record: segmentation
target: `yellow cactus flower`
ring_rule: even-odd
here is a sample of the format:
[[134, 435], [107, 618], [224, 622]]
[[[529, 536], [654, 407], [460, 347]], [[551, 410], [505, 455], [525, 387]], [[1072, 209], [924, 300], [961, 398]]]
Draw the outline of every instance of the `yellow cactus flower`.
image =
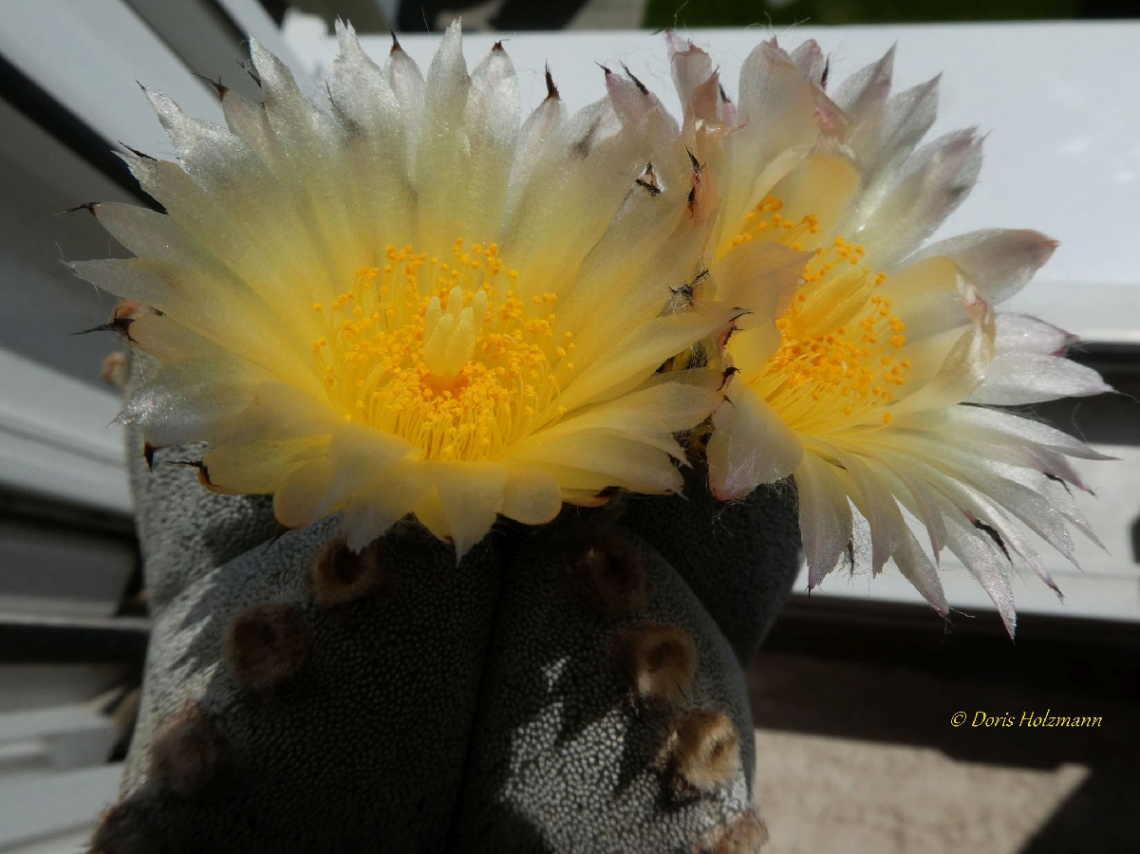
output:
[[[685, 148], [705, 146], [704, 131], [683, 135], [654, 99], [630, 100], [616, 83], [607, 98], [569, 117], [548, 74], [548, 98], [521, 125], [516, 73], [500, 44], [468, 75], [458, 25], [451, 26], [425, 77], [396, 43], [383, 69], [364, 54], [350, 28], [339, 27], [340, 50], [327, 81], [328, 109], [303, 95], [282, 63], [254, 42], [251, 56], [264, 99], [259, 105], [223, 90], [224, 128], [190, 118], [160, 93], [148, 93], [177, 151], [178, 163], [131, 156], [130, 168], [166, 214], [114, 203], [93, 206], [100, 223], [137, 258], [76, 263], [79, 276], [158, 311], [130, 323], [130, 339], [160, 365], [125, 411], [156, 447], [205, 440], [204, 475], [217, 491], [273, 494], [277, 519], [292, 527], [341, 513], [347, 543], [359, 550], [409, 512], [463, 554], [485, 535], [499, 514], [531, 525], [551, 520], [564, 502], [597, 503], [608, 487], [662, 494], [680, 489], [674, 433], [701, 423], [721, 400], [720, 379], [703, 372], [656, 374], [664, 359], [728, 325], [733, 311], [718, 305], [697, 313], [666, 311], [672, 292], [699, 265], [714, 221], [715, 194], [710, 181], [690, 167]], [[659, 179], [652, 192], [644, 191], [647, 162]]]
[[[740, 498], [761, 484], [791, 475], [797, 488], [801, 531], [812, 587], [839, 564], [854, 561], [853, 525], [860, 515], [868, 527], [873, 573], [890, 559], [941, 614], [949, 609], [937, 573], [904, 521], [900, 505], [927, 527], [935, 556], [948, 547], [985, 587], [1012, 633], [1015, 619], [1008, 574], [1014, 559], [1030, 565], [1053, 586], [1020, 522], [1072, 560], [1069, 525], [1093, 537], [1062, 481], [1081, 485], [1065, 456], [1100, 457], [1065, 434], [991, 405], [1014, 405], [1108, 390], [1096, 373], [1062, 358], [1071, 336], [1032, 317], [996, 314], [993, 307], [1020, 289], [1053, 252], [1054, 242], [1032, 231], [981, 231], [923, 248], [923, 242], [972, 189], [981, 165], [981, 142], [971, 128], [917, 147], [935, 118], [937, 79], [889, 98], [893, 51], [826, 94], [826, 59], [813, 41], [788, 54], [773, 40], [759, 45], [743, 64], [738, 104], [728, 101], [705, 52], [672, 36], [673, 75], [684, 102], [700, 104], [702, 125], [726, 132], [720, 183], [724, 189], [709, 255], [710, 284], [699, 290], [705, 304], [726, 303], [752, 309], [723, 347], [722, 359], [736, 371], [706, 448], [711, 487], [721, 499]], [[801, 272], [790, 288], [779, 273], [790, 265]]]

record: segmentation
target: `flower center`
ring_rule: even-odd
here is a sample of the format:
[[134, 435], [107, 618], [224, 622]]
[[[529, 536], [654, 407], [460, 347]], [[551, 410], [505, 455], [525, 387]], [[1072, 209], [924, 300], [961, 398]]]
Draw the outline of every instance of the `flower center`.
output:
[[[833, 431], [864, 420], [877, 411], [883, 425], [892, 421], [888, 406], [895, 398], [895, 391], [903, 384], [911, 363], [898, 355], [905, 342], [905, 324], [892, 310], [892, 302], [875, 292], [887, 275], [871, 271], [863, 247], [838, 236], [829, 246], [818, 245], [803, 271], [801, 284], [786, 312], [776, 322], [783, 339], [779, 348], [759, 372], [748, 371], [748, 381], [795, 431], [820, 434]], [[734, 239], [734, 244], [757, 238], [777, 240], [797, 250], [811, 247], [819, 230], [816, 217], [809, 215], [797, 222], [781, 218], [781, 202], [767, 197], [748, 217], [748, 227]]]
[[356, 269], [354, 286], [327, 305], [313, 304], [324, 332], [312, 341], [312, 350], [331, 405], [349, 419], [401, 437], [422, 448], [427, 460], [478, 460], [494, 458], [507, 446], [562, 415], [558, 391], [575, 367], [570, 360], [574, 347], [569, 331], [555, 341], [555, 294], [542, 294], [525, 303], [516, 292], [517, 272], [505, 270], [496, 244], [464, 246], [461, 238], [453, 244], [450, 263], [406, 248], [387, 247], [385, 266]]

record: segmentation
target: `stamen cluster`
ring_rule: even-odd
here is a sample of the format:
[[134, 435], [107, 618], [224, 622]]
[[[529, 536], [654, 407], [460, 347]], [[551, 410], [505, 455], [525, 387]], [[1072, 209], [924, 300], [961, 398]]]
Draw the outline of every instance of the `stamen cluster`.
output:
[[[762, 369], [747, 380], [795, 431], [821, 433], [844, 427], [880, 408], [882, 425], [891, 423], [891, 413], [886, 407], [896, 398], [892, 389], [903, 385], [911, 362], [898, 356], [906, 342], [904, 322], [892, 311], [892, 301], [874, 292], [887, 279], [884, 273], [873, 274], [862, 246], [848, 241], [840, 234], [828, 245], [818, 246], [803, 271], [800, 287], [776, 324], [782, 336], [781, 346]], [[735, 245], [760, 237], [800, 250], [819, 232], [817, 217], [809, 214], [796, 222], [781, 216], [782, 203], [768, 196], [747, 215], [746, 230], [733, 239]]]
[[517, 294], [517, 272], [504, 268], [497, 244], [473, 244], [465, 251], [463, 238], [454, 241], [451, 262], [415, 251], [413, 247], [386, 247], [385, 266], [357, 268], [353, 288], [338, 295], [328, 307], [316, 302], [312, 307], [320, 319], [322, 333], [311, 342], [316, 368], [321, 372], [330, 403], [349, 420], [395, 434], [419, 446], [431, 461], [493, 459], [513, 442], [562, 415], [558, 400], [560, 388], [574, 368], [572, 333], [566, 332], [555, 342], [555, 294], [536, 295], [528, 306]]

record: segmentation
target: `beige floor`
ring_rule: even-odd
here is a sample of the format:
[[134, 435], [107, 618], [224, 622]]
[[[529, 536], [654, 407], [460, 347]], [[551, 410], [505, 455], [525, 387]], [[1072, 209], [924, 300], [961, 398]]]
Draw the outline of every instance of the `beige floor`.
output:
[[[764, 854], [958, 854], [1038, 854], [1069, 851], [1093, 854], [1140, 852], [1140, 766], [1137, 745], [1140, 734], [1140, 712], [1118, 703], [976, 682], [945, 681], [911, 671], [858, 663], [825, 662], [788, 655], [762, 655], [750, 674], [757, 738], [757, 798], [771, 835]], [[1105, 721], [1098, 730], [951, 727], [954, 711], [1021, 714], [1023, 707], [1043, 712], [1102, 715]]]
[[771, 835], [764, 854], [839, 854], [903, 854], [907, 852], [1010, 852], [1020, 852], [1051, 815], [1087, 778], [1089, 768], [1069, 763], [1048, 771], [990, 766], [950, 759], [936, 749], [876, 744], [846, 739], [757, 730], [758, 797]]

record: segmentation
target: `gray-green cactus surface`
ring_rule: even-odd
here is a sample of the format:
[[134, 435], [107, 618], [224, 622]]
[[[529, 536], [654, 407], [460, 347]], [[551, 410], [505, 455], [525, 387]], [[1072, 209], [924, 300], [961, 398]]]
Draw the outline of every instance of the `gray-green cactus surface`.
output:
[[202, 447], [158, 449], [149, 467], [139, 446], [132, 449], [134, 487], [154, 626], [139, 718], [120, 801], [96, 830], [93, 849], [100, 852], [349, 851], [755, 851], [764, 835], [752, 801], [753, 731], [740, 662], [751, 656], [783, 602], [797, 563], [794, 515], [777, 493], [724, 507], [709, 495], [698, 470], [688, 474], [686, 497], [618, 497], [599, 509], [568, 508], [549, 527], [499, 526], [457, 565], [453, 548], [407, 520], [357, 556], [342, 547], [335, 517], [303, 530], [281, 531], [266, 497], [216, 495], [201, 487], [194, 466]]

